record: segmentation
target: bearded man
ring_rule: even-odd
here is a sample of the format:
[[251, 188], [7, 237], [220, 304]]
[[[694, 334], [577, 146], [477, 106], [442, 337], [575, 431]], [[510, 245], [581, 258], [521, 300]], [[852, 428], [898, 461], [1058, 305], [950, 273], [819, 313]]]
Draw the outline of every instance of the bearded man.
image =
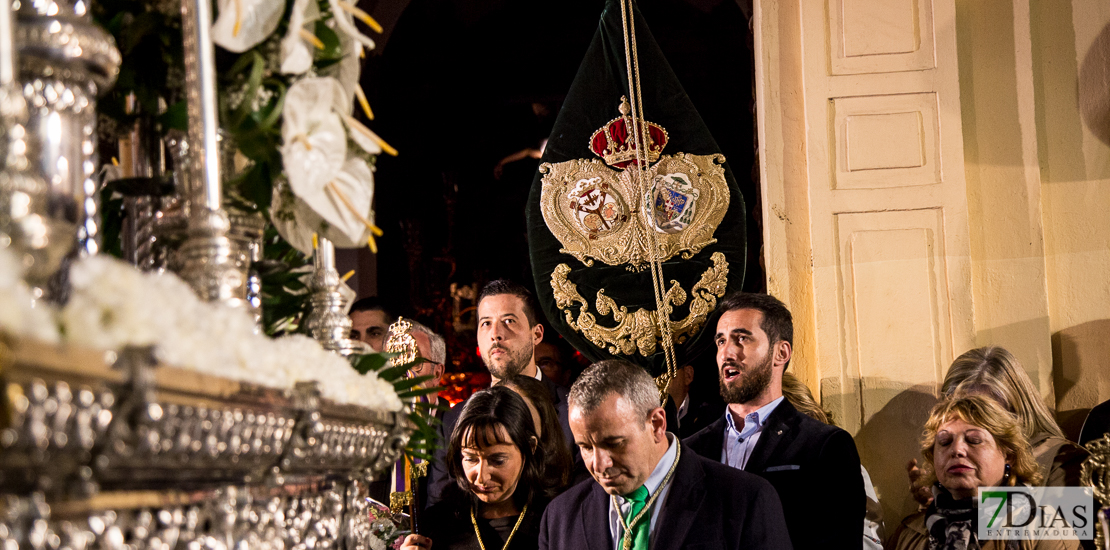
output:
[[[480, 355], [491, 376], [493, 383], [513, 375], [531, 376], [538, 379], [547, 386], [559, 417], [559, 422], [569, 447], [573, 448], [573, 439], [567, 418], [567, 390], [543, 376], [535, 362], [535, 346], [543, 340], [544, 328], [536, 318], [533, 294], [522, 285], [502, 279], [487, 283], [479, 293], [477, 306], [478, 322], [477, 336]], [[445, 467], [445, 448], [436, 453], [436, 459], [428, 470], [430, 478], [428, 506], [438, 502], [447, 483], [452, 482]], [[442, 441], [448, 441], [462, 407], [456, 405], [444, 416], [440, 431]], [[582, 464], [579, 458], [575, 466]]]
[[801, 414], [782, 396], [782, 376], [791, 359], [793, 334], [792, 317], [785, 304], [766, 294], [734, 293], [724, 298], [718, 307], [719, 317], [715, 337], [721, 394], [728, 407], [722, 418], [683, 441], [687, 446], [703, 456], [763, 477], [775, 487], [781, 502], [794, 549], [828, 548], [845, 549], [862, 549], [866, 500], [858, 453], [852, 437], [842, 429], [819, 422]]

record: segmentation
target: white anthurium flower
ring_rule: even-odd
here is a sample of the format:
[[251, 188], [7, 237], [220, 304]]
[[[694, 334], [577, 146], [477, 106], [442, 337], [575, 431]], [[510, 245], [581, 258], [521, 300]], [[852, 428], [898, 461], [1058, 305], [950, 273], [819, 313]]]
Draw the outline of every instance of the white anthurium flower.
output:
[[338, 205], [334, 210], [335, 219], [327, 212], [317, 209], [320, 214], [344, 233], [353, 242], [365, 242], [364, 233], [373, 227], [371, 210], [374, 190], [374, 180], [372, 170], [364, 159], [352, 157], [347, 159], [342, 170], [333, 181], [328, 184], [326, 191], [330, 204]]
[[312, 235], [320, 232], [323, 219], [318, 216], [304, 202], [299, 200], [286, 189], [283, 191], [279, 185], [273, 187], [270, 214], [270, 219], [281, 236], [296, 249], [306, 255], [311, 255], [313, 250]]
[[335, 78], [340, 84], [342, 95], [337, 102], [337, 109], [340, 113], [349, 114], [352, 110], [355, 97], [355, 88], [359, 86], [361, 63], [359, 56], [360, 44], [345, 34], [339, 34], [340, 49], [343, 55], [340, 61], [334, 65], [326, 69], [326, 74]]
[[281, 43], [281, 72], [287, 74], [303, 74], [311, 68], [314, 55], [313, 49], [322, 46], [322, 42], [314, 35], [312, 30], [316, 21], [320, 16], [318, 4], [315, 0], [295, 0], [289, 22], [288, 30]]
[[212, 28], [212, 41], [230, 52], [241, 53], [260, 43], [275, 31], [282, 19], [286, 3], [274, 0], [218, 0], [219, 15]]
[[283, 109], [283, 164], [293, 193], [311, 203], [322, 193], [325, 186], [334, 179], [342, 168], [347, 156], [347, 137], [341, 118], [333, 109], [339, 90], [337, 81], [332, 78], [313, 78], [300, 79], [287, 92]]
[[371, 234], [369, 229], [364, 229], [362, 234], [354, 240], [322, 217], [308, 204], [280, 186], [275, 186], [272, 197], [270, 217], [280, 235], [296, 249], [310, 257], [313, 253], [313, 233], [317, 234], [332, 241], [337, 248], [359, 248], [366, 244]]
[[[381, 154], [382, 148], [376, 139], [376, 135], [351, 115], [356, 94], [355, 90], [359, 87], [360, 63], [356, 53], [352, 51], [346, 54], [342, 60], [336, 65], [332, 75], [339, 83], [339, 92], [335, 98], [335, 110], [346, 124], [349, 130], [348, 135], [357, 145], [371, 155]], [[353, 47], [357, 48], [359, 44], [348, 39], [341, 38], [341, 43], [345, 43], [344, 50]]]
[[375, 45], [374, 41], [360, 32], [354, 24], [351, 12], [361, 13], [359, 15], [365, 15], [352, 4], [341, 0], [328, 0], [333, 14], [333, 20], [340, 31], [370, 49], [374, 49]]
[[377, 155], [381, 153], [382, 149], [378, 142], [371, 136], [376, 136], [371, 131], [352, 117], [348, 115], [342, 119], [351, 130], [348, 134], [352, 141], [368, 153], [372, 155]]

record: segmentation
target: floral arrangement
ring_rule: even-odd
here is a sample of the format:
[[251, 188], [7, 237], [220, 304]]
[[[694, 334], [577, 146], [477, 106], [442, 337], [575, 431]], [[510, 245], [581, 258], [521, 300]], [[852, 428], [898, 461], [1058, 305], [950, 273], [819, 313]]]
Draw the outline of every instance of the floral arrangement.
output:
[[[264, 252], [269, 266], [262, 271], [266, 331], [295, 327], [304, 310], [298, 283], [287, 274], [306, 264], [316, 234], [341, 248], [368, 246], [376, 252], [376, 238], [383, 233], [373, 224], [374, 164], [378, 154], [398, 154], [393, 148], [353, 115], [356, 103], [369, 121], [375, 117], [360, 86], [360, 58], [376, 44], [357, 25], [378, 33], [383, 29], [367, 14], [346, 0], [218, 0], [211, 35], [216, 45], [220, 123], [234, 145], [236, 171], [224, 183], [226, 205], [239, 211], [267, 215], [277, 232], [268, 235]], [[155, 117], [161, 132], [185, 128], [184, 62], [180, 38], [180, 2], [169, 0], [100, 0], [93, 4], [94, 16], [114, 35], [124, 57], [117, 84], [98, 106], [103, 127], [127, 127], [139, 116]]]
[[318, 381], [323, 396], [337, 402], [354, 404], [385, 411], [399, 411], [403, 407], [395, 385], [371, 370], [361, 375], [346, 359], [323, 349], [315, 340], [299, 334], [274, 339], [255, 333], [253, 319], [246, 311], [200, 300], [189, 285], [173, 274], [142, 273], [129, 264], [103, 255], [77, 260], [70, 269], [71, 295], [65, 306], [59, 310], [40, 300], [37, 304], [20, 278], [21, 270], [10, 250], [0, 248], [0, 329], [50, 342], [61, 342], [102, 349], [118, 350], [125, 346], [153, 346], [157, 358], [163, 363], [279, 389], [291, 389], [297, 381]]
[[22, 334], [49, 343], [59, 343], [60, 335], [52, 310], [47, 307], [36, 307], [36, 301], [30, 288], [22, 278], [25, 268], [9, 248], [0, 248], [0, 329], [15, 334]]
[[[289, 3], [272, 0], [220, 0], [212, 32], [214, 44], [240, 55], [226, 75], [237, 84], [228, 100], [233, 135], [248, 132], [280, 110], [280, 146], [249, 161], [275, 164], [280, 155], [283, 176], [272, 185], [270, 216], [281, 235], [302, 253], [310, 254], [313, 233], [328, 238], [339, 247], [356, 247], [366, 244], [376, 250], [374, 236], [382, 234], [372, 221], [373, 177], [372, 162], [384, 150], [397, 154], [379, 137], [351, 115], [356, 98], [370, 120], [374, 116], [359, 85], [360, 63], [364, 48], [374, 48], [374, 41], [357, 30], [353, 19], [356, 15], [370, 27], [382, 30], [367, 14], [343, 0], [293, 0]], [[326, 36], [330, 45], [317, 35]], [[232, 70], [242, 66], [243, 72]]]
[[409, 515], [402, 513], [394, 514], [389, 507], [369, 498], [370, 536], [368, 543], [372, 550], [399, 550], [405, 537], [412, 532], [405, 528], [409, 523]]

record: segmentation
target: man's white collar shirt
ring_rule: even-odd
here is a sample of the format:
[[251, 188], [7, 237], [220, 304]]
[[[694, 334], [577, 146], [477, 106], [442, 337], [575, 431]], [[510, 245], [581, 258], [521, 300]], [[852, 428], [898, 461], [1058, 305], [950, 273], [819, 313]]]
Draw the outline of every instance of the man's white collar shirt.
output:
[[680, 428], [681, 426], [681, 422], [685, 415], [688, 413], [690, 401], [689, 395], [687, 394], [682, 403], [678, 408], [676, 414], [676, 418]]

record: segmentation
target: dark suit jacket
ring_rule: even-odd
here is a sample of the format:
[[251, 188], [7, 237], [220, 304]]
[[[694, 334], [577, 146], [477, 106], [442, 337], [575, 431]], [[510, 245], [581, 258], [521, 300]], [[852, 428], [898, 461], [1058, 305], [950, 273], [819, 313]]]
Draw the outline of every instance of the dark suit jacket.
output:
[[[826, 549], [862, 549], [862, 520], [866, 510], [866, 499], [857, 449], [851, 436], [842, 429], [819, 422], [798, 412], [788, 401], [783, 400], [769, 416], [745, 469], [769, 481], [780, 498], [793, 544], [797, 550]], [[720, 461], [726, 425], [723, 413], [716, 422], [685, 440], [687, 447], [714, 461]]]
[[1089, 442], [1101, 438], [1105, 433], [1110, 432], [1110, 400], [1103, 402], [1091, 409], [1081, 429], [1080, 437], [1078, 441], [1079, 445], [1085, 445]]
[[[450, 478], [445, 465], [447, 447], [450, 440], [451, 435], [461, 413], [464, 403], [460, 403], [453, 407], [445, 414], [439, 427], [439, 435], [440, 447], [436, 450], [434, 459], [428, 470], [428, 496], [426, 501], [428, 508], [442, 499], [444, 490], [448, 484], [454, 482]], [[559, 417], [559, 423], [570, 448], [575, 461], [574, 468], [580, 470], [581, 458], [569, 427], [568, 416], [568, 390], [558, 385], [546, 378], [539, 380], [546, 385], [552, 397], [556, 411]]]
[[[722, 415], [726, 406], [720, 401], [712, 402], [691, 399], [686, 415], [679, 421], [677, 414], [677, 406], [672, 398], [668, 396], [664, 406], [667, 422], [668, 430], [678, 434], [680, 438], [686, 438], [703, 429], [712, 423]], [[678, 426], [677, 430], [672, 427]]]
[[[684, 447], [665, 501], [660, 509], [651, 541], [651, 550], [694, 549], [726, 549], [783, 550], [791, 548], [779, 501], [769, 484], [758, 477], [701, 457]], [[609, 526], [610, 497], [593, 479], [578, 484], [551, 502], [541, 520], [539, 546], [540, 550], [613, 550], [615, 545]]]

